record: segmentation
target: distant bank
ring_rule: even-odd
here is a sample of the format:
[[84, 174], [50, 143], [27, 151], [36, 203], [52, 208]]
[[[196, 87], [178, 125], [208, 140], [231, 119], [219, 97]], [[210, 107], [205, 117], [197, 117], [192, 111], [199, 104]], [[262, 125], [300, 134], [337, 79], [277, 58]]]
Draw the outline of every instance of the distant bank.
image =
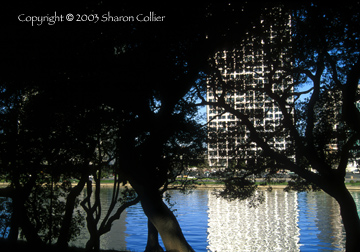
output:
[[[205, 183], [201, 184], [195, 184], [192, 186], [196, 189], [220, 189], [225, 187], [225, 185], [221, 183], [214, 183], [208, 184]], [[350, 183], [346, 183], [346, 186], [348, 190], [360, 190], [360, 186], [358, 185], [353, 185]], [[273, 189], [283, 189], [287, 186], [285, 185], [275, 185], [277, 184], [271, 185], [272, 190]], [[101, 187], [112, 187], [114, 183], [107, 182], [105, 183], [101, 183]], [[258, 189], [265, 190], [267, 189], [271, 186], [267, 185], [258, 185]], [[168, 189], [175, 189], [179, 188], [179, 185], [170, 184], [168, 187], [170, 188]], [[0, 182], [0, 187], [5, 187], [9, 185], [9, 183], [5, 182]], [[130, 183], [125, 185], [130, 188], [131, 187]], [[73, 186], [78, 185], [75, 183], [73, 183]], [[95, 183], [93, 183], [93, 186], [95, 186]]]

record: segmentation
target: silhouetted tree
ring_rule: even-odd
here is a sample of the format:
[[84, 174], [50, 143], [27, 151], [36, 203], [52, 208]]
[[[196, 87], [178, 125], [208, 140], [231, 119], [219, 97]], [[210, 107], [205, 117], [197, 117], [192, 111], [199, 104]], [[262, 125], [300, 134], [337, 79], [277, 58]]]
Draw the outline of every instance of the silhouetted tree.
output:
[[[16, 21], [5, 30], [7, 42], [2, 54], [7, 61], [6, 74], [1, 77], [1, 96], [3, 119], [1, 123], [2, 172], [8, 175], [11, 186], [0, 193], [13, 198], [13, 209], [10, 239], [17, 240], [17, 232], [20, 226], [29, 242], [41, 242], [40, 237], [26, 215], [26, 206], [33, 188], [41, 184], [38, 176], [46, 167], [46, 173], [53, 178], [52, 183], [57, 183], [60, 178], [79, 178], [79, 184], [72, 188], [66, 199], [64, 216], [58, 240], [59, 245], [66, 246], [69, 235], [76, 198], [87, 183], [89, 174], [96, 174], [95, 179], [98, 184], [102, 164], [109, 163], [99, 161], [105, 143], [103, 132], [114, 133], [109, 151], [117, 167], [116, 173], [119, 178], [116, 183], [129, 180], [139, 196], [145, 212], [162, 237], [167, 250], [178, 249], [187, 250], [191, 249], [184, 238], [175, 217], [162, 201], [158, 188], [167, 183], [167, 175], [173, 176], [177, 152], [184, 149], [193, 150], [202, 148], [197, 123], [193, 120], [194, 107], [189, 106], [185, 96], [198, 74], [200, 65], [206, 63], [207, 57], [197, 57], [205, 51], [197, 42], [206, 40], [204, 34], [198, 32], [202, 22], [193, 22], [204, 17], [202, 9], [200, 17], [196, 4], [189, 17], [184, 19], [184, 8], [150, 5], [140, 7], [126, 2], [118, 5], [116, 10], [132, 13], [135, 7], [137, 13], [146, 13], [150, 10], [168, 17], [169, 21], [158, 23], [73, 23], [65, 22], [50, 26], [46, 21], [40, 25]], [[48, 12], [47, 6], [24, 5], [9, 14], [11, 21], [21, 13]], [[85, 10], [107, 13], [112, 5], [88, 3]], [[90, 217], [93, 210], [98, 210], [99, 201], [93, 206], [84, 204]], [[107, 112], [99, 108], [106, 108], [112, 111], [112, 121], [105, 117]], [[70, 9], [84, 11], [84, 6], [75, 3]], [[88, 220], [92, 226], [100, 216], [95, 216], [94, 220]], [[168, 223], [161, 221], [162, 217], [168, 218]], [[61, 14], [63, 9], [59, 8], [56, 13]]]
[[[58, 211], [63, 213], [59, 206], [57, 210], [53, 201], [55, 184], [62, 180], [77, 176], [78, 168], [81, 164], [80, 155], [84, 157], [87, 152], [83, 148], [83, 137], [74, 138], [79, 121], [66, 114], [66, 108], [60, 111], [53, 107], [54, 103], [49, 100], [45, 99], [46, 107], [44, 106], [43, 91], [29, 88], [19, 89], [12, 93], [12, 88], [5, 86], [2, 91], [3, 98], [10, 97], [16, 97], [15, 102], [6, 103], [2, 111], [2, 149], [2, 170], [11, 184], [8, 189], [3, 190], [5, 196], [12, 198], [13, 211], [9, 239], [17, 240], [19, 226], [28, 241], [40, 242], [38, 231], [44, 227], [35, 219], [41, 217], [35, 213], [41, 207], [34, 198], [46, 186], [49, 190], [47, 198], [42, 195], [49, 204], [48, 211]], [[63, 192], [68, 193], [69, 187], [63, 187]], [[61, 166], [63, 171], [58, 171]], [[71, 236], [67, 235], [66, 240]], [[51, 233], [52, 228], [48, 228]]]
[[[112, 159], [115, 163], [117, 182], [128, 180], [136, 191], [145, 213], [150, 221], [148, 230], [159, 232], [167, 250], [192, 251], [185, 239], [176, 218], [163, 202], [159, 189], [168, 183], [168, 179], [175, 175], [179, 165], [179, 156], [190, 157], [201, 149], [203, 132], [194, 119], [196, 109], [188, 104], [195, 90], [191, 89], [207, 66], [209, 56], [225, 48], [232, 48], [235, 42], [241, 40], [259, 14], [259, 6], [266, 2], [249, 3], [238, 1], [227, 3], [192, 3], [191, 8], [187, 5], [144, 3], [140, 6], [133, 3], [120, 3], [112, 6], [105, 3], [72, 3], [71, 8], [56, 7], [57, 14], [88, 12], [101, 15], [110, 11], [115, 15], [133, 15], [152, 12], [166, 16], [163, 22], [60, 22], [50, 26], [46, 21], [41, 25], [21, 22], [15, 18], [21, 13], [44, 15], [49, 12], [49, 6], [32, 4], [18, 6], [8, 13], [9, 20], [15, 20], [3, 32], [7, 43], [1, 49], [1, 54], [6, 64], [4, 75], [0, 76], [2, 110], [7, 118], [1, 122], [1, 149], [5, 151], [2, 157], [1, 170], [10, 176], [12, 187], [0, 191], [8, 195], [9, 189], [14, 190], [14, 232], [19, 225], [26, 226], [19, 218], [15, 218], [16, 214], [22, 214], [32, 188], [38, 183], [37, 177], [46, 160], [50, 176], [76, 177], [80, 181], [68, 194], [63, 222], [58, 241], [60, 245], [66, 245], [76, 198], [87, 183], [89, 174], [95, 175], [95, 183], [99, 181], [102, 167]], [[84, 205], [90, 215], [99, 209], [99, 202], [90, 203], [86, 199]], [[27, 108], [30, 113], [22, 113], [22, 98], [28, 99], [37, 106]], [[38, 237], [31, 238], [33, 225], [28, 227], [29, 240], [39, 241]], [[95, 215], [87, 223], [94, 225], [100, 217]], [[101, 161], [105, 150], [111, 157]], [[159, 248], [156, 239], [148, 239], [155, 242], [150, 247]], [[95, 249], [99, 233], [94, 236]], [[111, 134], [112, 141], [107, 141], [107, 134]], [[10, 236], [15, 240], [18, 236], [14, 233]], [[100, 230], [92, 228], [94, 234]]]
[[[249, 32], [251, 47], [247, 52], [243, 42], [233, 52], [233, 47], [226, 48], [227, 56], [215, 58], [211, 61], [213, 71], [209, 71], [208, 81], [203, 83], [215, 96], [213, 101], [207, 101], [202, 97], [202, 103], [234, 116], [238, 119], [232, 132], [211, 132], [210, 136], [218, 139], [230, 139], [248, 132], [250, 141], [233, 147], [238, 158], [242, 159], [241, 152], [252, 144], [256, 144], [260, 153], [256, 153], [257, 163], [248, 162], [248, 168], [242, 177], [234, 177], [228, 180], [225, 192], [230, 198], [254, 195], [253, 191], [256, 187], [251, 178], [252, 174], [263, 172], [265, 168], [272, 168], [273, 172], [283, 169], [293, 171], [299, 176], [290, 184], [290, 188], [301, 190], [308, 190], [312, 188], [320, 188], [336, 199], [339, 204], [346, 233], [346, 251], [357, 251], [359, 247], [360, 222], [355, 203], [345, 185], [344, 180], [349, 157], [358, 157], [359, 121], [360, 112], [356, 106], [359, 102], [359, 12], [360, 6], [356, 3], [348, 5], [334, 3], [320, 4], [315, 2], [310, 4], [279, 5], [261, 12], [262, 16]], [[266, 118], [266, 112], [235, 108], [227, 94], [237, 92], [242, 95], [254, 94], [255, 99], [262, 99], [270, 104], [275, 104], [281, 115], [274, 128], [267, 130], [265, 122], [260, 130], [257, 121]], [[232, 72], [247, 67], [252, 68], [263, 61], [264, 71], [253, 70], [251, 76], [258, 73], [264, 82], [256, 83], [254, 79], [243, 76], [238, 79], [230, 77]], [[289, 140], [285, 149], [277, 148], [272, 144], [275, 137], [287, 137]], [[276, 34], [286, 32], [280, 25], [291, 21], [291, 37], [284, 39]], [[308, 94], [309, 98], [305, 103], [298, 100], [303, 94]], [[269, 24], [274, 30], [273, 37], [268, 36]], [[249, 62], [244, 63], [244, 56], [252, 56]], [[305, 90], [298, 89], [306, 83]], [[205, 90], [199, 86], [199, 93]], [[262, 50], [260, 55], [255, 54]], [[300, 109], [295, 113], [295, 108]], [[284, 87], [279, 89], [279, 85]]]

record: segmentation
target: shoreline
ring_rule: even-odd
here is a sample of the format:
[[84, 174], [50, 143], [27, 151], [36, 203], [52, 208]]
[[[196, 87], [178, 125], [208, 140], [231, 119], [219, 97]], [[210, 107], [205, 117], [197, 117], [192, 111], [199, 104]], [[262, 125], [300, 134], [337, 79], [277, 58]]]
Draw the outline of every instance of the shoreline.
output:
[[[195, 185], [196, 188], [194, 189], [214, 189], [218, 188], [220, 189], [225, 187], [226, 186], [219, 184], [215, 184], [217, 185]], [[360, 186], [354, 186], [348, 185], [346, 186], [349, 191], [355, 191], [360, 190]], [[286, 185], [271, 185], [271, 186], [273, 190], [278, 189], [285, 189], [286, 187]], [[266, 190], [270, 187], [267, 185], [258, 185], [258, 189], [262, 190]], [[173, 189], [170, 185], [169, 188], [169, 189]]]
[[[226, 187], [222, 184], [200, 184], [198, 185], [194, 185], [195, 187], [195, 189], [220, 189]], [[356, 186], [346, 185], [346, 188], [350, 191], [358, 191], [360, 190], [360, 186]], [[285, 185], [271, 185], [272, 189], [283, 189], [287, 186]], [[266, 190], [270, 187], [267, 185], [258, 185], [258, 189], [262, 190]], [[104, 187], [113, 187], [113, 183], [103, 183], [99, 186]], [[0, 188], [8, 186], [11, 183], [4, 182], [0, 182]], [[174, 190], [178, 189], [176, 185], [169, 185], [169, 187], [168, 187], [170, 190]], [[120, 187], [126, 187], [124, 186], [131, 188], [131, 185], [129, 184], [125, 184], [127, 185], [123, 185]], [[72, 185], [74, 186], [78, 184], [74, 183]], [[95, 186], [95, 184], [92, 185]], [[86, 187], [85, 185], [84, 189]]]

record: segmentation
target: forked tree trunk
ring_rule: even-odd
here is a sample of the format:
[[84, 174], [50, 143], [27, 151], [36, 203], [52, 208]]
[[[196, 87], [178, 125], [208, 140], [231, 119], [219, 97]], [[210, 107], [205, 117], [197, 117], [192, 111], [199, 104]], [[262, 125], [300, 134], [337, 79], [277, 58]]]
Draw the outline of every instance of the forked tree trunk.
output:
[[176, 218], [170, 209], [166, 205], [163, 201], [161, 196], [158, 190], [154, 188], [148, 188], [144, 186], [139, 185], [133, 182], [132, 185], [137, 192], [140, 197], [141, 204], [144, 211], [149, 220], [153, 225], [159, 233], [161, 237], [165, 247], [166, 251], [177, 252], [190, 252], [194, 251], [188, 243], [185, 238], [183, 234], [179, 224]]
[[183, 234], [179, 224], [176, 218], [170, 209], [167, 207], [156, 191], [155, 195], [150, 195], [150, 193], [146, 193], [143, 198], [142, 196], [141, 202], [144, 212], [148, 218], [153, 224], [158, 231], [161, 237], [167, 252], [168, 251], [185, 252], [194, 251], [191, 247], [187, 242]]
[[159, 234], [157, 230], [153, 224], [148, 219], [148, 234], [147, 245], [145, 251], [146, 252], [162, 252], [164, 251], [162, 247], [160, 246], [159, 241]]
[[88, 174], [84, 173], [81, 178], [78, 184], [73, 188], [71, 190], [67, 198], [66, 197], [65, 213], [63, 219], [57, 244], [59, 247], [64, 248], [68, 247], [68, 239], [71, 226], [71, 221], [73, 216], [73, 212], [75, 207], [75, 202], [78, 195], [80, 194], [84, 187], [86, 182], [88, 179]]

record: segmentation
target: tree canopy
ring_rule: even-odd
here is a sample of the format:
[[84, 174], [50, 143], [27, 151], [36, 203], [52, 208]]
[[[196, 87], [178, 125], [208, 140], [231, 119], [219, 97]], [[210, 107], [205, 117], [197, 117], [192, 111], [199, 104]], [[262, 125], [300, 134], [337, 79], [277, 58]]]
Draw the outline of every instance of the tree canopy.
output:
[[[129, 181], [136, 191], [149, 220], [149, 230], [159, 231], [167, 250], [178, 248], [192, 250], [184, 238], [174, 216], [163, 203], [158, 191], [181, 167], [179, 157], [190, 158], [202, 152], [205, 133], [196, 120], [196, 94], [204, 105], [210, 105], [237, 117], [239, 122], [233, 127], [235, 134], [243, 134], [245, 129], [249, 132], [251, 141], [234, 147], [234, 154], [243, 161], [250, 156], [242, 150], [255, 142], [261, 149], [260, 154], [261, 163], [247, 167], [247, 176], [268, 166], [292, 170], [308, 182], [319, 187], [337, 199], [341, 207], [347, 234], [349, 251], [358, 245], [354, 239], [360, 232], [360, 225], [349, 229], [349, 223], [359, 223], [354, 206], [343, 182], [347, 160], [356, 150], [360, 118], [356, 105], [359, 100], [359, 4], [350, 5], [327, 3], [281, 3], [232, 1], [224, 3], [192, 3], [191, 8], [186, 4], [126, 3], [109, 4], [102, 2], [72, 3], [71, 7], [29, 4], [14, 6], [3, 16], [11, 20], [2, 32], [4, 42], [0, 50], [4, 64], [0, 81], [0, 171], [12, 184], [0, 193], [13, 198], [13, 209], [10, 238], [16, 240], [20, 226], [28, 241], [41, 242], [36, 228], [26, 214], [32, 210], [26, 207], [38, 186], [45, 183], [53, 185], [63, 179], [63, 188], [67, 198], [59, 239], [66, 244], [71, 227], [71, 219], [77, 196], [89, 181], [89, 175], [95, 175], [95, 182], [99, 180], [102, 169], [111, 165], [114, 169], [117, 183]], [[18, 16], [23, 13], [30, 16], [50, 16], [55, 10], [58, 15], [74, 14], [99, 15], [110, 13], [119, 16], [153, 13], [164, 17], [161, 22], [59, 22], [52, 25], [46, 22], [40, 25], [19, 21]], [[253, 123], [267, 114], [235, 109], [226, 96], [228, 92], [252, 93], [255, 98], [276, 105], [282, 115], [276, 127], [263, 134]], [[254, 67], [257, 61], [263, 61], [267, 71], [255, 73], [269, 81], [261, 85], [245, 86], [247, 79], [233, 80], [221, 70], [236, 71], [237, 67]], [[232, 190], [248, 188], [252, 191], [253, 184], [243, 178], [233, 178], [227, 182]], [[280, 150], [269, 144], [274, 137], [285, 137], [289, 147]], [[291, 38], [272, 37], [270, 26], [286, 36], [290, 16]], [[95, 212], [98, 202], [87, 201], [82, 205], [88, 208], [88, 216]], [[212, 89], [217, 95], [214, 101], [207, 101], [202, 95], [207, 89]], [[230, 141], [234, 136], [231, 130], [213, 135]], [[76, 187], [66, 187], [66, 180], [75, 177], [80, 181]], [[302, 104], [298, 98], [306, 94], [311, 95], [308, 102]], [[253, 56], [246, 64], [240, 65], [249, 54]], [[215, 57], [224, 51], [231, 52], [225, 57]], [[330, 151], [328, 147], [336, 143], [339, 149]], [[87, 224], [92, 225], [97, 221], [88, 217]], [[171, 224], [170, 233], [163, 220]], [[306, 90], [297, 89], [306, 82]], [[274, 86], [284, 85], [281, 92]], [[271, 123], [262, 128], [272, 128]]]
[[[222, 152], [234, 160], [240, 160], [233, 170], [235, 177], [228, 179], [226, 193], [231, 198], [246, 194], [251, 196], [256, 186], [251, 180], [252, 175], [268, 169], [274, 174], [280, 169], [287, 169], [299, 175], [289, 184], [290, 188], [301, 190], [320, 188], [332, 196], [339, 202], [347, 235], [347, 251], [356, 251], [359, 246], [355, 237], [359, 232], [359, 220], [354, 202], [344, 184], [344, 180], [348, 161], [358, 158], [359, 126], [359, 54], [359, 5], [322, 4], [315, 2], [306, 4], [282, 5], [265, 9], [249, 31], [249, 36], [241, 41], [238, 46], [228, 48], [211, 59], [209, 77], [203, 84], [211, 92], [214, 99], [207, 100], [201, 96], [202, 104], [207, 104], [220, 113], [216, 116], [221, 116], [226, 113], [234, 116], [238, 119], [224, 130], [209, 132], [212, 140], [233, 152]], [[259, 109], [241, 109], [235, 107], [231, 94], [236, 93], [268, 104], [268, 110]], [[269, 109], [277, 109], [281, 114], [277, 119], [267, 120], [267, 113]], [[286, 138], [286, 148], [279, 148], [273, 143], [275, 139]], [[248, 133], [248, 142], [237, 142], [231, 140]], [[246, 151], [253, 145], [258, 146], [257, 153]], [[248, 68], [250, 74], [236, 75], [237, 71], [241, 71]], [[236, 176], [245, 169], [245, 174], [241, 177]], [[256, 156], [256, 163], [248, 162]], [[243, 165], [243, 160], [247, 160], [247, 166]], [[292, 29], [286, 30], [288, 23]], [[309, 95], [308, 99], [304, 100], [304, 95]], [[257, 70], [259, 65], [264, 71]], [[286, 33], [292, 36], [285, 38]]]

